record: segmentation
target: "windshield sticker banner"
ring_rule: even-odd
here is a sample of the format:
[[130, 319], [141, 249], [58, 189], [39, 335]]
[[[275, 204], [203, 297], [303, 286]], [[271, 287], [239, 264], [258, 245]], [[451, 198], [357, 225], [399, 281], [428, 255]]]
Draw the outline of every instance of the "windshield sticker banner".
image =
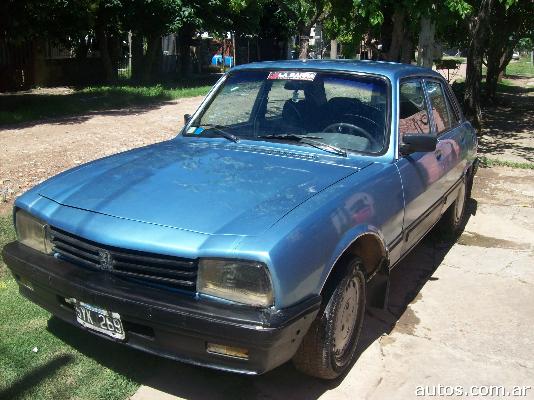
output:
[[296, 80], [313, 81], [316, 76], [316, 72], [289, 71], [274, 71], [270, 72], [267, 78], [269, 80]]

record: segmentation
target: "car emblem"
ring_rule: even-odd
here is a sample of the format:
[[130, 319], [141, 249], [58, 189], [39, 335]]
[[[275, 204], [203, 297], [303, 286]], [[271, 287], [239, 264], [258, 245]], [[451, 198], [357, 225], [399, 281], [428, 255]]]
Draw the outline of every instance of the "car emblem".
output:
[[106, 250], [99, 250], [100, 265], [100, 269], [104, 270], [109, 271], [113, 270], [113, 260], [110, 252]]

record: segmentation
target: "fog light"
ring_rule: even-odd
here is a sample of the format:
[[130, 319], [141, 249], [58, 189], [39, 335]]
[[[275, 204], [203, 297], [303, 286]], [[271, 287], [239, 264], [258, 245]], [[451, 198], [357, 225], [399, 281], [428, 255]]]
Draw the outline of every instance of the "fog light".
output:
[[225, 356], [235, 358], [243, 359], [247, 360], [249, 357], [248, 350], [243, 348], [234, 347], [223, 345], [211, 343], [207, 343], [206, 349], [208, 353], [211, 353]]

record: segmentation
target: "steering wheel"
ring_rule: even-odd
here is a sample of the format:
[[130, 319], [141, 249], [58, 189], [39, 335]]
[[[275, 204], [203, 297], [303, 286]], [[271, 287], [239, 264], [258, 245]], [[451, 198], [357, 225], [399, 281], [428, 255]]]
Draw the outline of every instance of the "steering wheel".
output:
[[366, 130], [360, 127], [350, 123], [340, 122], [331, 124], [324, 128], [322, 132], [349, 134], [363, 137], [367, 139], [371, 143], [376, 143], [376, 139]]

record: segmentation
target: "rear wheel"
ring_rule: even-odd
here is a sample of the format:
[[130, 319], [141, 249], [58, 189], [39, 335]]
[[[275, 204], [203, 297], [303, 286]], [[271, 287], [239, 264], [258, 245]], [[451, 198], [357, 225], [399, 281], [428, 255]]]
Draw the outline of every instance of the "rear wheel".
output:
[[466, 206], [468, 198], [469, 186], [469, 176], [466, 176], [460, 185], [460, 187], [456, 198], [453, 204], [447, 209], [440, 222], [440, 230], [444, 233], [450, 235], [458, 235], [463, 228], [466, 221]]
[[347, 267], [344, 274], [337, 281], [329, 298], [310, 328], [303, 340], [302, 344], [294, 357], [293, 362], [297, 369], [309, 375], [324, 379], [335, 379], [345, 372], [351, 363], [355, 353], [362, 328], [365, 311], [365, 292], [366, 286], [362, 263], [359, 258], [355, 258]]

